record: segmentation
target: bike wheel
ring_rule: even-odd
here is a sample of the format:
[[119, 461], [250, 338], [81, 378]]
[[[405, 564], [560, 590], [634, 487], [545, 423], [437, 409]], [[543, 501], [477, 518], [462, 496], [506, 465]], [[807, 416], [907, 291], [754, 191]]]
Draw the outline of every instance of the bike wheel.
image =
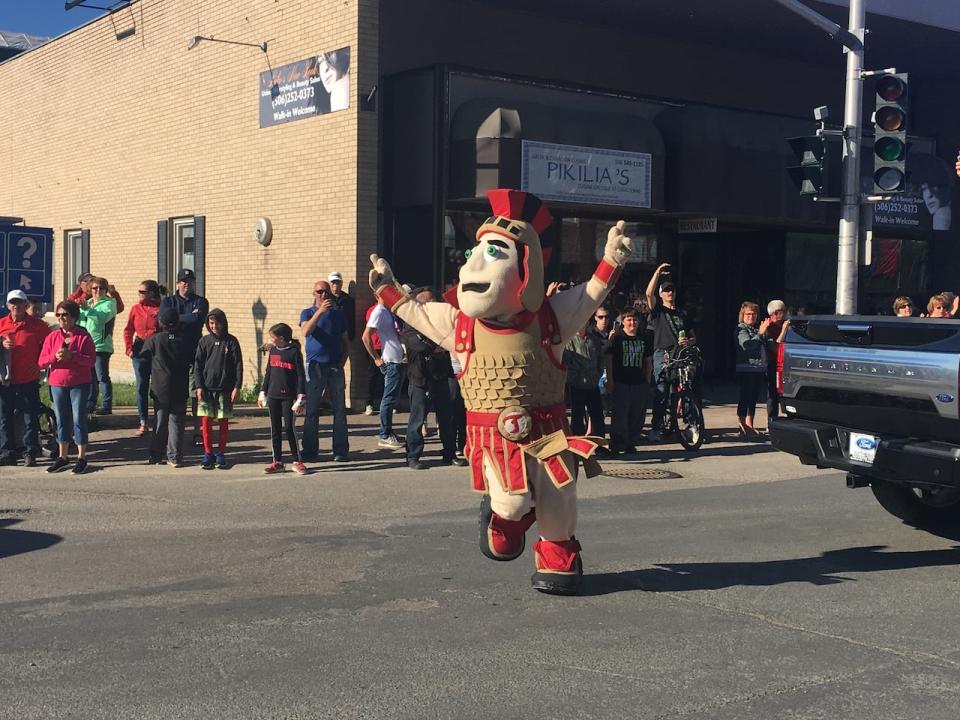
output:
[[691, 392], [684, 390], [677, 395], [675, 401], [675, 415], [678, 434], [681, 445], [688, 451], [694, 451], [700, 448], [703, 442], [705, 433], [705, 426], [702, 408]]

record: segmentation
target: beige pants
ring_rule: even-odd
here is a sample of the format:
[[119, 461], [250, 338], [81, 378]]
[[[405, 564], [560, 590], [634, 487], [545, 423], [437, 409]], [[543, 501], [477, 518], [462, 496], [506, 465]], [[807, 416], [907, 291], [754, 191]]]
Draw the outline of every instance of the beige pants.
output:
[[[576, 479], [561, 488], [556, 487], [539, 460], [525, 455], [529, 492], [510, 495], [503, 488], [496, 474], [485, 455], [483, 471], [490, 493], [492, 511], [506, 520], [518, 520], [532, 508], [536, 506], [536, 519], [540, 537], [545, 540], [557, 542], [570, 539], [575, 533], [577, 517]], [[576, 468], [576, 457], [566, 451], [564, 459], [569, 468]]]

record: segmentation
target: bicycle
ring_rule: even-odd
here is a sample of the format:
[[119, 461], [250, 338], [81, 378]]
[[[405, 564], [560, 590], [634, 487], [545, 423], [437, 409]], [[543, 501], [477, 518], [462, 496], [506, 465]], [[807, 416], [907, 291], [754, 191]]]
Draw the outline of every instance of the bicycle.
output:
[[700, 448], [704, 440], [705, 430], [704, 416], [701, 403], [692, 389], [693, 383], [702, 366], [702, 356], [695, 345], [681, 346], [674, 355], [665, 356], [658, 379], [664, 386], [664, 435], [678, 434], [681, 445], [688, 451], [694, 451]]

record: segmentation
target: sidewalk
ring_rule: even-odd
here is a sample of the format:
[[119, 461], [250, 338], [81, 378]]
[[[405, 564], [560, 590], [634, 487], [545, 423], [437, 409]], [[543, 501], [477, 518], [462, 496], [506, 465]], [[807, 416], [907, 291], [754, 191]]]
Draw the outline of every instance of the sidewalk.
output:
[[[703, 446], [696, 452], [685, 451], [678, 443], [641, 443], [636, 455], [603, 461], [604, 477], [580, 483], [580, 493], [586, 497], [778, 480], [811, 476], [817, 471], [775, 451], [765, 439], [748, 441], [738, 437], [735, 405], [725, 401], [730, 391], [722, 386], [704, 391], [707, 434]], [[203, 471], [199, 465], [202, 449], [192, 446], [192, 420], [187, 422], [185, 467], [177, 470], [146, 465], [148, 439], [132, 437], [138, 424], [134, 407], [116, 408], [112, 416], [96, 417], [96, 429], [92, 431], [89, 458], [93, 471], [89, 477], [98, 481], [154, 477], [247, 482], [266, 477], [261, 472], [271, 459], [268, 414], [251, 404], [237, 407], [237, 417], [232, 420], [227, 455], [231, 468], [227, 471]], [[332, 463], [329, 413], [320, 417], [320, 461], [309, 465], [310, 474], [350, 476], [357, 480], [389, 482], [421, 478], [431, 484], [442, 478], [463, 477], [463, 491], [467, 491], [468, 470], [440, 465], [441, 448], [433, 426], [422, 459], [434, 472], [407, 470], [404, 452], [377, 447], [378, 416], [349, 414], [350, 462]], [[3, 468], [4, 477], [34, 476], [43, 469]], [[402, 440], [408, 414], [396, 413], [394, 428]], [[757, 410], [756, 427], [766, 427], [766, 413], [762, 406]], [[285, 456], [288, 469], [292, 460]]]

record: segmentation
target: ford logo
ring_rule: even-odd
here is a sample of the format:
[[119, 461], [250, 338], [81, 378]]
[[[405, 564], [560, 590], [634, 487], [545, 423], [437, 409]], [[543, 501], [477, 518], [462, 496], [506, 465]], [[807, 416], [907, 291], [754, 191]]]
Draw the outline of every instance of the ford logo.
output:
[[876, 449], [877, 445], [876, 441], [870, 438], [858, 438], [856, 442], [858, 448], [867, 451]]
[[945, 403], [949, 403], [954, 401], [954, 396], [950, 394], [946, 393], [941, 393], [936, 396], [936, 399], [940, 402]]

